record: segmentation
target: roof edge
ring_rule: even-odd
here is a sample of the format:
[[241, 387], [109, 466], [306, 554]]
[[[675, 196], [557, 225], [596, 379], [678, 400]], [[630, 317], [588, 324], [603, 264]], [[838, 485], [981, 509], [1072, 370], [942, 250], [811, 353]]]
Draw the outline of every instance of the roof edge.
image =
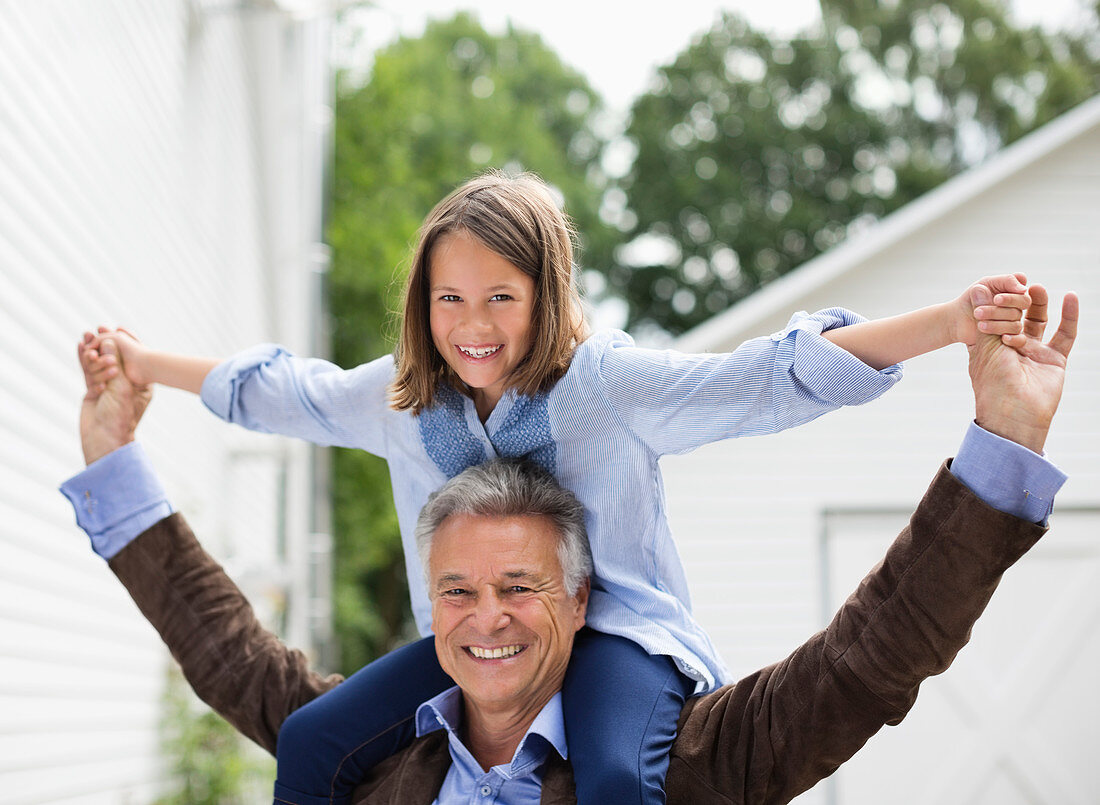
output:
[[994, 154], [985, 161], [948, 180], [880, 220], [869, 228], [766, 285], [731, 307], [683, 334], [674, 343], [675, 348], [687, 352], [708, 351], [756, 319], [764, 317], [789, 304], [791, 299], [840, 275], [856, 264], [896, 243], [928, 224], [947, 215], [965, 203], [1079, 136], [1100, 123], [1100, 95], [1096, 95]]

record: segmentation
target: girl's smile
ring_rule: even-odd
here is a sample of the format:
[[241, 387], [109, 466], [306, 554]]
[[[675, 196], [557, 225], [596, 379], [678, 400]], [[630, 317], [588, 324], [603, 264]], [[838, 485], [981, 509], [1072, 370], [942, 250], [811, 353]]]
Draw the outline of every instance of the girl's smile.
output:
[[501, 344], [496, 346], [483, 348], [459, 346], [459, 350], [467, 357], [473, 360], [478, 360], [490, 357], [496, 353], [501, 348]]
[[533, 279], [465, 231], [442, 236], [431, 251], [429, 302], [431, 329], [434, 345], [448, 365], [473, 391], [473, 398], [480, 420], [486, 420], [504, 392], [513, 373], [527, 356], [531, 341], [531, 327], [535, 290]]

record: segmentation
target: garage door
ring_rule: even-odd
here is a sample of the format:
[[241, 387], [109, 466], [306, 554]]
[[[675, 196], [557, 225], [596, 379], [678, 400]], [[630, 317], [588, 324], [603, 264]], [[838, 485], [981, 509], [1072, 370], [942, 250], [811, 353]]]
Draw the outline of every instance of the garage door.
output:
[[[924, 683], [916, 707], [900, 726], [883, 731], [812, 796], [833, 805], [924, 805], [948, 803], [963, 805], [1096, 805], [1100, 788], [1100, 684], [1100, 510], [1058, 509], [1049, 534], [1007, 574], [967, 646], [947, 673]], [[822, 540], [823, 624], [881, 555], [909, 513], [843, 511], [826, 514]]]

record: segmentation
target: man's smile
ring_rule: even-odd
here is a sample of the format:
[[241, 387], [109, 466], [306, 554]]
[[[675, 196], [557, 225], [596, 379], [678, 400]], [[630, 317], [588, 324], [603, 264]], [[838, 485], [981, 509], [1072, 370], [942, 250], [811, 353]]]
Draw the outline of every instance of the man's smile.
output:
[[519, 654], [528, 647], [524, 645], [509, 645], [492, 648], [476, 646], [467, 646], [466, 650], [477, 659], [505, 659]]

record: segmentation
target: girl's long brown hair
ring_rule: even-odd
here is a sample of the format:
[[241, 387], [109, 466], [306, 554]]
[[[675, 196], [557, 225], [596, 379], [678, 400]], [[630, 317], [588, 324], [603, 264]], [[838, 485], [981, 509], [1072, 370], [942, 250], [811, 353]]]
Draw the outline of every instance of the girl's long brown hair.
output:
[[466, 182], [437, 204], [422, 224], [406, 287], [400, 334], [395, 354], [396, 374], [390, 388], [390, 405], [397, 410], [410, 410], [415, 414], [432, 405], [439, 382], [445, 382], [465, 394], [470, 391], [436, 351], [431, 334], [429, 306], [430, 262], [433, 249], [442, 236], [464, 231], [533, 279], [535, 287], [530, 350], [507, 384], [523, 395], [548, 390], [567, 370], [575, 348], [588, 334], [573, 268], [574, 230], [542, 180], [529, 172], [513, 177], [494, 170]]

